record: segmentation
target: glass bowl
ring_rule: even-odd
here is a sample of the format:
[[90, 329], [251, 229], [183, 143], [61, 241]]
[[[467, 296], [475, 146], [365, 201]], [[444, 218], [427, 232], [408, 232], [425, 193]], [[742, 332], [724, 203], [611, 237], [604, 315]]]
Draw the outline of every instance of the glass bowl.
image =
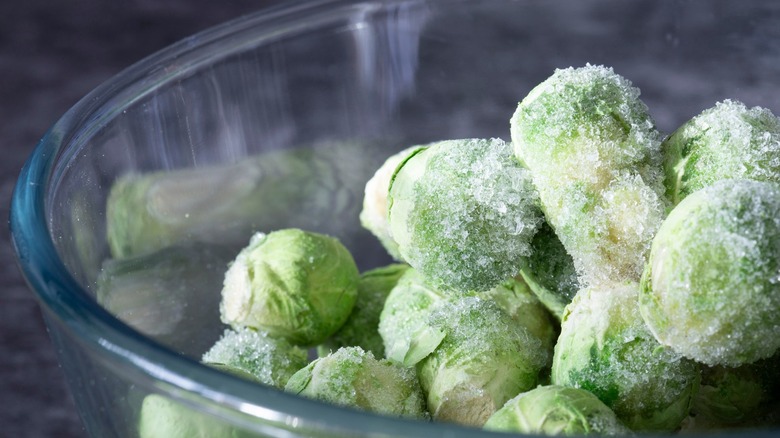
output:
[[[11, 228], [19, 263], [40, 304], [83, 422], [93, 437], [137, 437], [140, 402], [149, 394], [163, 395], [199, 417], [211, 436], [277, 436], [474, 437], [494, 434], [460, 426], [395, 419], [327, 405], [242, 380], [199, 364], [198, 357], [222, 332], [217, 307], [222, 271], [234, 251], [248, 242], [249, 232], [295, 226], [335, 235], [353, 252], [361, 270], [391, 261], [374, 237], [360, 227], [358, 217], [364, 183], [386, 157], [410, 145], [455, 137], [509, 137], [508, 120], [520, 99], [557, 68], [595, 64], [611, 66], [638, 86], [659, 128], [667, 133], [698, 112], [727, 97], [780, 112], [780, 5], [770, 0], [753, 2], [482, 0], [408, 0], [362, 1], [322, 0], [294, 3], [233, 21], [189, 38], [134, 65], [83, 98], [47, 132], [23, 168], [12, 201]], [[136, 272], [144, 287], [128, 286], [117, 296], [104, 291], [105, 271]], [[174, 271], [183, 285], [157, 274], [182, 246], [201, 258]], [[106, 208], [116, 187], [128, 181], [136, 203], [122, 210]], [[121, 220], [128, 217], [143, 225], [134, 230]], [[251, 190], [261, 201], [243, 202]]]

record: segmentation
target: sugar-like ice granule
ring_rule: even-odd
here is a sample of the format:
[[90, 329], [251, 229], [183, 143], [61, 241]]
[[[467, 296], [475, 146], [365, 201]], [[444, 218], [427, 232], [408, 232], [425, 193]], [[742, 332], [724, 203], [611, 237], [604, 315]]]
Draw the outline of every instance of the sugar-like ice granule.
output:
[[573, 259], [583, 285], [598, 284], [604, 282], [630, 280], [638, 281], [654, 231], [659, 227], [668, 203], [664, 197], [662, 163], [660, 151], [661, 134], [657, 131], [637, 88], [609, 68], [588, 65], [584, 68], [556, 70], [552, 76], [533, 90], [519, 105], [510, 122], [515, 154], [530, 170], [548, 221]]

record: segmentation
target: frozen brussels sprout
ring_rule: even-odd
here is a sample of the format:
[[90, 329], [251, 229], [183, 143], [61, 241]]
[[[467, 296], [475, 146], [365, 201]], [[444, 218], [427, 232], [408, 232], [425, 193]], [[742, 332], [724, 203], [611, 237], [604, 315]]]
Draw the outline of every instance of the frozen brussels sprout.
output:
[[664, 216], [668, 203], [664, 198], [663, 174], [660, 150], [661, 134], [657, 131], [637, 88], [610, 68], [588, 65], [582, 68], [559, 69], [549, 78], [532, 90], [520, 103], [510, 122], [515, 154], [529, 169], [540, 196], [542, 208], [550, 224], [573, 260], [584, 286], [607, 281], [639, 280], [651, 241]]
[[310, 398], [385, 415], [423, 419], [428, 417], [422, 392], [414, 369], [400, 366], [385, 360], [378, 360], [369, 352], [365, 352], [359, 347], [345, 347], [329, 355], [315, 360], [292, 376], [286, 386], [286, 391]]
[[567, 436], [592, 435], [631, 435], [631, 431], [619, 421], [612, 410], [591, 393], [582, 389], [551, 385], [538, 387], [530, 391], [522, 393], [509, 401], [488, 419], [483, 428], [490, 430], [534, 435], [563, 435]]
[[403, 259], [431, 281], [436, 288], [459, 291], [485, 291], [518, 274], [525, 258], [530, 255], [530, 242], [542, 220], [538, 205], [538, 197], [530, 179], [529, 172], [518, 164], [512, 155], [512, 146], [499, 139], [465, 139], [442, 141], [416, 151], [399, 166], [391, 182], [388, 201], [391, 234], [397, 243]]
[[220, 307], [222, 321], [234, 327], [249, 327], [266, 331], [273, 336], [285, 338], [297, 345], [317, 345], [337, 331], [350, 315], [356, 299], [359, 273], [351, 254], [337, 239], [325, 235], [294, 229], [285, 229], [268, 234], [258, 233], [253, 236], [248, 246], [240, 252], [225, 274]]
[[408, 269], [401, 277], [394, 288], [390, 291], [380, 315], [378, 330], [385, 348], [385, 357], [394, 362], [408, 366], [413, 366], [433, 351], [443, 339], [444, 333], [428, 324], [428, 318], [433, 309], [444, 301], [446, 296], [440, 291], [430, 286], [419, 272], [414, 269]]
[[361, 276], [358, 285], [357, 298], [352, 312], [342, 327], [330, 338], [318, 347], [319, 356], [323, 356], [341, 347], [358, 346], [366, 351], [370, 351], [375, 357], [380, 358], [384, 357], [384, 343], [378, 331], [380, 316], [387, 297], [402, 275], [410, 268], [406, 264], [393, 264], [364, 272]]
[[706, 110], [681, 126], [663, 142], [665, 180], [668, 197], [675, 205], [691, 193], [723, 179], [745, 179], [776, 182], [780, 182], [780, 121], [770, 110], [759, 107], [747, 108], [742, 102], [726, 100]]
[[363, 204], [359, 217], [361, 225], [375, 235], [391, 256], [398, 261], [404, 261], [391, 234], [388, 219], [388, 192], [392, 176], [397, 168], [405, 159], [423, 146], [413, 146], [397, 153], [388, 158], [383, 165], [379, 168], [371, 179], [366, 183]]
[[698, 429], [717, 429], [743, 427], [759, 423], [766, 414], [774, 401], [778, 400], [777, 390], [780, 383], [780, 352], [770, 358], [733, 368], [721, 366], [711, 367], [703, 367], [701, 387], [695, 399], [691, 412]]
[[237, 432], [234, 428], [219, 421], [213, 417], [194, 410], [180, 403], [166, 397], [156, 394], [152, 394], [145, 397], [142, 403], [138, 426], [138, 432], [139, 438], [237, 438]]
[[148, 253], [179, 243], [188, 242], [214, 243], [239, 248], [245, 244], [246, 237], [257, 231], [278, 229], [283, 227], [309, 229], [340, 236], [350, 235], [354, 221], [332, 221], [336, 210], [338, 217], [357, 218], [360, 206], [352, 201], [359, 196], [363, 185], [380, 161], [371, 155], [371, 149], [357, 143], [323, 143], [310, 147], [269, 152], [247, 158], [237, 163], [190, 169], [161, 171], [144, 174], [129, 174], [118, 179], [112, 187], [107, 201], [106, 214], [107, 238], [112, 255], [119, 258]]
[[723, 180], [691, 194], [674, 208], [654, 239], [649, 262], [642, 278], [640, 301], [641, 315], [657, 339], [683, 355], [709, 365], [737, 366], [773, 355], [780, 345], [780, 188], [774, 183], [739, 180]]
[[667, 432], [675, 430], [688, 415], [700, 378], [698, 364], [659, 344], [644, 324], [637, 307], [639, 284], [630, 283], [591, 287], [580, 291], [565, 311], [561, 326], [561, 333], [556, 344], [552, 368], [552, 384], [580, 388], [591, 392], [614, 411], [623, 424], [636, 431]]
[[214, 364], [221, 364], [237, 368], [251, 374], [259, 381], [267, 385], [283, 388], [290, 376], [308, 364], [307, 351], [294, 346], [284, 339], [270, 337], [267, 333], [248, 328], [239, 328], [234, 330], [230, 329], [226, 330], [223, 335], [202, 357], [203, 362]]
[[446, 301], [431, 312], [428, 324], [445, 334], [441, 342], [434, 351], [417, 364], [421, 386], [426, 395], [428, 408], [434, 420], [481, 427], [487, 419], [513, 397], [520, 393], [534, 388], [539, 382], [540, 372], [549, 365], [552, 351], [528, 329], [514, 320], [493, 301], [476, 296], [465, 296]]
[[197, 356], [214, 343], [222, 329], [219, 317], [219, 293], [226, 266], [235, 254], [227, 247], [194, 243], [173, 246], [146, 255], [106, 260], [97, 279], [96, 299], [105, 308], [119, 319], [145, 335], [183, 354]]
[[562, 317], [565, 307], [569, 304], [580, 288], [579, 282], [573, 259], [566, 250], [549, 224], [545, 221], [532, 241], [532, 253], [521, 273], [522, 277], [533, 292], [544, 305], [559, 321]]

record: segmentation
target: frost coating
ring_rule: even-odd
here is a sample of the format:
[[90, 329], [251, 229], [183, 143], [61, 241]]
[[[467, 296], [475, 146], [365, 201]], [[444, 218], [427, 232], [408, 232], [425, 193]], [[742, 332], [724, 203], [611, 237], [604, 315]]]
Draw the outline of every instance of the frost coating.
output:
[[388, 219], [388, 192], [392, 176], [398, 166], [410, 155], [424, 146], [412, 146], [389, 157], [366, 184], [364, 192], [363, 206], [359, 216], [361, 225], [375, 235], [391, 256], [398, 261], [404, 261], [391, 234]]
[[632, 430], [641, 431], [668, 432], [675, 430], [687, 416], [699, 382], [699, 369], [697, 364], [660, 345], [647, 328], [638, 313], [637, 304], [639, 288], [635, 282], [581, 290], [567, 308], [562, 321], [561, 332], [556, 345], [552, 369], [552, 384], [581, 388], [590, 391], [614, 411], [618, 418]]
[[683, 355], [709, 365], [736, 366], [770, 356], [780, 347], [780, 189], [776, 184], [743, 180], [723, 180], [691, 194], [673, 209], [654, 239], [649, 262], [642, 278], [640, 308], [642, 316], [658, 340]]
[[358, 295], [352, 312], [342, 327], [318, 349], [324, 355], [331, 350], [335, 350], [341, 347], [358, 346], [364, 350], [369, 351], [377, 358], [384, 357], [384, 343], [378, 331], [380, 316], [390, 291], [394, 288], [403, 274], [410, 268], [407, 264], [394, 264], [370, 270], [362, 273], [358, 285]]
[[266, 331], [273, 336], [282, 337], [297, 345], [316, 345], [337, 331], [348, 317], [356, 301], [359, 273], [351, 254], [337, 239], [320, 234], [294, 229], [285, 229], [268, 234], [258, 233], [253, 236], [248, 246], [240, 252], [226, 272], [220, 307], [222, 321], [234, 327], [249, 327]]
[[298, 372], [289, 380], [285, 390], [302, 396], [316, 399], [335, 404], [387, 415], [422, 419], [427, 418], [424, 401], [415, 370], [397, 365], [385, 360], [378, 360], [369, 352], [365, 352], [358, 347], [347, 347], [314, 361]]
[[590, 392], [580, 389], [551, 385], [553, 386], [541, 386], [517, 396], [509, 401], [486, 422], [484, 428], [490, 430], [535, 435], [604, 435], [608, 436], [621, 435], [631, 435], [631, 431], [622, 424], [611, 410]]
[[391, 183], [389, 195], [389, 220], [392, 234], [404, 259], [438, 287], [460, 291], [486, 291], [518, 273], [524, 258], [530, 255], [530, 241], [541, 222], [541, 216], [537, 206], [538, 198], [527, 170], [521, 167], [512, 156], [511, 145], [499, 140], [464, 139], [438, 142], [412, 155], [397, 171]]
[[770, 110], [759, 107], [748, 108], [741, 102], [725, 99], [685, 123], [663, 142], [665, 180], [668, 198], [676, 204], [693, 192], [723, 179], [747, 179], [763, 181], [780, 182], [780, 121]]
[[283, 389], [287, 381], [292, 375], [308, 363], [306, 351], [292, 345], [284, 339], [276, 339], [269, 337], [266, 333], [247, 328], [240, 328], [236, 330], [226, 330], [222, 336], [202, 357], [202, 361], [211, 364], [224, 364], [245, 371], [253, 376], [262, 383]]
[[665, 210], [663, 175], [661, 170], [660, 135], [639, 96], [639, 90], [609, 68], [588, 65], [582, 68], [557, 70], [550, 78], [532, 90], [520, 104], [509, 122], [516, 155], [530, 170], [548, 221], [573, 259], [584, 286], [607, 281], [639, 280], [652, 237], [662, 221]]
[[493, 301], [474, 296], [457, 298], [446, 302], [432, 311], [429, 320], [430, 325], [437, 328], [446, 335], [434, 351], [417, 365], [421, 384], [427, 397], [428, 408], [435, 420], [481, 427], [487, 419], [511, 398], [524, 391], [530, 390], [538, 384], [540, 371], [550, 364], [551, 351], [543, 347], [543, 342], [522, 325], [517, 323]]

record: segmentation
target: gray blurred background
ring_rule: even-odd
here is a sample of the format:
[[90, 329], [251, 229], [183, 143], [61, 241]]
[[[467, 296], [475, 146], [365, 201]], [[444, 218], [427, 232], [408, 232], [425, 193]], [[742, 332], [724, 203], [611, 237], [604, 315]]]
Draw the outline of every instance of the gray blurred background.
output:
[[0, 227], [0, 431], [0, 435], [11, 437], [82, 437], [86, 435], [81, 425], [56, 360], [55, 353], [44, 327], [37, 303], [27, 288], [14, 261], [7, 224], [9, 203], [16, 177], [24, 161], [47, 128], [83, 95], [124, 68], [150, 54], [182, 38], [216, 24], [282, 2], [278, 0], [244, 0], [221, 2], [206, 0], [135, 0], [116, 2], [93, 0], [27, 0], [0, 2], [0, 219], [4, 223]]

